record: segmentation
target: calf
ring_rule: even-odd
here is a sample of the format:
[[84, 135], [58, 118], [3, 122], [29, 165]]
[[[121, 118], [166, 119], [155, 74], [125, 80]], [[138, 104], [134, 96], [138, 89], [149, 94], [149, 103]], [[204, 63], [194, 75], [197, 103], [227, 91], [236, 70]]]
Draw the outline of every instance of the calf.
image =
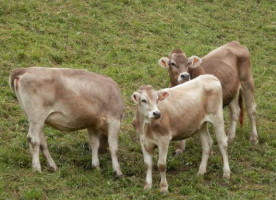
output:
[[[212, 51], [201, 59], [200, 57], [194, 56], [187, 58], [184, 52], [180, 50], [173, 50], [168, 57], [164, 57], [159, 60], [159, 65], [169, 71], [170, 81], [171, 88], [179, 84], [187, 81], [205, 73], [214, 75], [221, 81], [223, 92], [223, 106], [228, 106], [230, 110], [230, 128], [228, 134], [229, 142], [235, 137], [236, 125], [239, 118], [242, 127], [243, 121], [243, 108], [242, 97], [244, 97], [248, 115], [251, 123], [251, 133], [250, 140], [253, 144], [257, 142], [256, 115], [256, 106], [254, 98], [254, 82], [251, 70], [250, 57], [248, 49], [236, 41], [232, 41]], [[182, 140], [176, 153], [181, 153], [185, 146], [185, 142]], [[236, 98], [239, 94], [239, 106], [237, 103]]]
[[29, 130], [27, 136], [32, 157], [32, 165], [33, 169], [41, 172], [41, 167], [39, 159], [39, 148], [43, 152], [49, 167], [56, 171], [57, 167], [49, 153], [46, 140], [43, 131], [43, 126], [46, 124], [62, 131], [74, 131], [83, 129], [87, 129], [92, 153], [92, 166], [99, 168], [98, 150], [100, 146], [100, 138], [106, 138], [110, 147], [113, 169], [118, 176], [122, 175], [118, 161], [117, 155], [118, 147], [118, 135], [120, 124], [124, 111], [124, 106], [121, 94], [117, 84], [111, 78], [101, 75], [82, 70], [52, 68], [33, 67], [29, 68], [23, 68], [12, 70], [9, 80], [10, 86], [14, 92], [29, 122]]
[[198, 133], [200, 138], [202, 149], [202, 160], [197, 174], [202, 175], [206, 172], [207, 163], [213, 142], [207, 127], [207, 122], [212, 123], [223, 159], [223, 177], [230, 178], [230, 169], [228, 161], [227, 148], [227, 138], [224, 129], [224, 125], [222, 104], [222, 90], [221, 85], [218, 79], [212, 75], [203, 75], [187, 83], [179, 85], [175, 87], [156, 91], [150, 86], [144, 86], [132, 94], [132, 99], [136, 105], [136, 112], [132, 123], [135, 130], [139, 135], [145, 163], [147, 170], [145, 185], [144, 189], [150, 189], [152, 185], [152, 163], [153, 149], [157, 146], [159, 150], [158, 168], [160, 172], [161, 176], [160, 188], [162, 192], [168, 192], [168, 185], [166, 179], [166, 161], [170, 140], [181, 140], [192, 136], [193, 134]]

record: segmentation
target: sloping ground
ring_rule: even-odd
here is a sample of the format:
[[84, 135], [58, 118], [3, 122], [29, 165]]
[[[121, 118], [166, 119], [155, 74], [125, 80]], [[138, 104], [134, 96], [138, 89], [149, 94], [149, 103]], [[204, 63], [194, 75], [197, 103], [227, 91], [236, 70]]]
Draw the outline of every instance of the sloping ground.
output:
[[[203, 1], [126, 1], [48, 1], [19, 1], [1, 0], [0, 5], [0, 97], [1, 101], [0, 118], [0, 199], [177, 199], [181, 198], [196, 199], [276, 199], [276, 133], [276, 92], [275, 88], [276, 13], [276, 4], [272, 1], [221, 1], [217, 0]], [[173, 48], [182, 48], [188, 56], [194, 55], [203, 56], [213, 49], [231, 40], [237, 40], [249, 48], [252, 58], [253, 73], [255, 80], [258, 121], [259, 143], [253, 147], [249, 142], [249, 129], [248, 117], [243, 128], [238, 128], [235, 142], [229, 146], [230, 166], [232, 170], [232, 177], [228, 182], [222, 178], [222, 163], [218, 148], [214, 145], [215, 155], [209, 159], [208, 171], [204, 178], [196, 176], [201, 157], [201, 149], [196, 136], [188, 141], [187, 148], [184, 155], [177, 157], [172, 156], [175, 144], [171, 145], [168, 161], [168, 181], [171, 193], [164, 195], [159, 194], [159, 172], [155, 166], [153, 190], [147, 192], [143, 190], [145, 174], [142, 154], [139, 143], [131, 125], [134, 109], [130, 96], [140, 85], [150, 84], [157, 88], [168, 87], [168, 73], [157, 65], [159, 58], [167, 55]], [[91, 155], [85, 130], [75, 133], [65, 134], [47, 127], [45, 129], [50, 151], [59, 168], [54, 174], [48, 170], [44, 159], [41, 155], [43, 174], [32, 172], [27, 140], [28, 123], [14, 95], [8, 85], [8, 77], [11, 70], [20, 67], [35, 66], [82, 68], [110, 76], [117, 81], [122, 91], [127, 108], [121, 131], [119, 159], [125, 177], [119, 180], [113, 179], [110, 154], [100, 155], [101, 172], [91, 169]]]

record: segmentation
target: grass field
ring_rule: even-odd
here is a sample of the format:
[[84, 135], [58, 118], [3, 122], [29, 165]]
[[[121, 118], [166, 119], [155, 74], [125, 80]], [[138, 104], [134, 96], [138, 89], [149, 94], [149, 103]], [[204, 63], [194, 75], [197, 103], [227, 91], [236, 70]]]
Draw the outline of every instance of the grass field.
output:
[[[276, 3], [272, 1], [257, 1], [253, 0], [237, 1], [222, 1], [218, 0], [200, 1], [185, 0], [181, 1], [133, 0], [108, 1], [72, 0], [42, 1], [30, 0], [20, 1], [0, 0], [0, 100], [0, 199], [181, 199], [276, 199], [276, 65]], [[168, 171], [167, 176], [170, 193], [163, 195], [159, 192], [159, 174], [156, 164], [156, 151], [153, 179], [153, 187], [151, 191], [143, 191], [145, 172], [142, 154], [138, 139], [130, 123], [133, 117], [134, 105], [129, 97], [140, 85], [151, 84], [157, 89], [167, 87], [169, 83], [167, 72], [159, 67], [157, 63], [160, 57], [165, 56], [174, 48], [181, 48], [189, 56], [194, 55], [203, 56], [213, 49], [235, 39], [250, 49], [256, 92], [259, 143], [254, 146], [249, 143], [249, 124], [247, 115], [244, 128], [238, 127], [235, 140], [228, 148], [232, 176], [229, 181], [222, 179], [222, 161], [217, 145], [214, 145], [214, 156], [210, 157], [207, 174], [203, 177], [196, 177], [201, 158], [201, 149], [197, 136], [188, 140], [186, 152], [179, 157], [172, 156], [176, 144], [171, 144], [168, 160]], [[48, 127], [45, 130], [51, 155], [60, 168], [57, 172], [50, 172], [42, 155], [42, 174], [32, 171], [27, 139], [28, 123], [12, 91], [8, 86], [8, 77], [11, 70], [20, 67], [36, 66], [79, 68], [107, 75], [117, 81], [121, 89], [127, 109], [120, 133], [119, 160], [125, 178], [117, 179], [113, 178], [110, 154], [100, 155], [101, 172], [91, 169], [91, 156], [86, 131], [65, 134]], [[228, 127], [228, 112], [225, 108], [226, 130]]]

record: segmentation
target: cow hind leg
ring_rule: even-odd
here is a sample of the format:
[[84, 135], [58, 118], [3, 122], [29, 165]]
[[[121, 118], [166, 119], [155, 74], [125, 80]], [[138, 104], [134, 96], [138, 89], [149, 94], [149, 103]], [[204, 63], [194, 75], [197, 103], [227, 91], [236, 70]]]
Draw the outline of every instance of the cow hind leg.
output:
[[253, 79], [252, 77], [250, 81], [242, 81], [241, 83], [242, 87], [242, 91], [245, 101], [247, 111], [251, 125], [251, 131], [250, 140], [253, 144], [257, 143], [258, 136], [257, 132], [256, 123], [256, 105], [254, 97], [254, 86]]
[[44, 134], [43, 131], [41, 131], [40, 136], [40, 148], [44, 155], [46, 159], [48, 166], [54, 171], [58, 170], [57, 169], [57, 167], [49, 152], [47, 142]]
[[41, 171], [41, 166], [39, 158], [40, 143], [40, 134], [42, 133], [43, 125], [43, 124], [31, 122], [30, 122], [29, 129], [27, 137], [29, 144], [30, 151], [32, 158], [32, 167], [34, 171], [42, 172]]
[[98, 157], [98, 153], [100, 144], [99, 136], [97, 132], [92, 128], [88, 128], [87, 131], [88, 129], [88, 134], [90, 146], [92, 150], [92, 167], [94, 167], [99, 170], [100, 169], [100, 165]]
[[182, 140], [178, 142], [178, 145], [176, 150], [175, 151], [175, 156], [178, 156], [182, 154], [185, 149], [186, 145], [186, 140]]
[[235, 136], [237, 123], [240, 111], [240, 109], [237, 103], [236, 99], [232, 99], [234, 100], [228, 105], [230, 113], [230, 125], [229, 130], [227, 135], [228, 137], [228, 142], [231, 142], [234, 138]]
[[227, 179], [231, 178], [230, 177], [230, 169], [229, 164], [227, 151], [228, 145], [227, 139], [228, 140], [224, 130], [224, 124], [222, 112], [221, 111], [220, 118], [213, 123], [214, 131], [215, 132], [218, 144], [219, 147], [222, 155], [223, 161], [223, 177]]
[[106, 135], [102, 133], [99, 133], [99, 140], [100, 142], [99, 153], [106, 153], [108, 149], [108, 139]]
[[213, 141], [208, 131], [208, 127], [206, 122], [201, 129], [199, 131], [199, 136], [202, 148], [202, 160], [199, 168], [198, 175], [204, 175], [206, 172], [206, 170], [208, 162], [209, 156], [212, 152], [212, 149]]
[[118, 142], [120, 125], [120, 121], [115, 119], [111, 120], [110, 120], [108, 124], [108, 142], [111, 154], [112, 162], [113, 169], [117, 176], [119, 177], [123, 175], [121, 171], [120, 166], [118, 160], [118, 155], [117, 157], [118, 149]]

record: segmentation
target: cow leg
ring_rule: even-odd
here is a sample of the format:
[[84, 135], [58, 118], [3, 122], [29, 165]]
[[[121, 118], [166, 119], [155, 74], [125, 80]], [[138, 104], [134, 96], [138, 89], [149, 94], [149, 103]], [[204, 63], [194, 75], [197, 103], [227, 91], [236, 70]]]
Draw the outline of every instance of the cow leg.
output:
[[218, 140], [218, 145], [220, 149], [223, 159], [223, 177], [229, 179], [230, 177], [230, 169], [229, 164], [227, 151], [228, 145], [227, 139], [228, 140], [224, 130], [224, 124], [222, 110], [220, 115], [219, 113], [219, 118], [216, 118], [218, 119], [214, 121], [213, 125], [215, 134], [216, 134], [217, 142]]
[[29, 144], [29, 146], [32, 158], [32, 167], [34, 171], [42, 172], [41, 171], [41, 166], [39, 158], [40, 139], [40, 135], [42, 131], [43, 127], [43, 124], [31, 122], [29, 122], [30, 124], [28, 133], [27, 137]]
[[158, 144], [159, 153], [158, 164], [158, 168], [161, 176], [160, 187], [160, 191], [163, 193], [168, 192], [168, 184], [166, 178], [166, 162], [168, 151], [169, 144], [169, 140], [165, 140], [163, 141], [159, 141]]
[[98, 133], [92, 128], [88, 128], [87, 131], [88, 129], [88, 134], [90, 146], [92, 150], [92, 167], [94, 167], [99, 170], [100, 170], [100, 166], [98, 156], [98, 152], [100, 144], [99, 137]]
[[211, 154], [212, 150], [213, 141], [208, 131], [208, 127], [206, 122], [199, 131], [198, 131], [202, 149], [202, 160], [199, 168], [198, 175], [204, 175], [206, 172], [207, 165], [208, 163], [209, 155]]
[[252, 143], [256, 143], [258, 138], [257, 130], [256, 125], [256, 105], [254, 97], [254, 87], [253, 78], [252, 78], [248, 81], [243, 81], [241, 82], [242, 88], [242, 93], [244, 97], [247, 111], [251, 125], [251, 133], [250, 140]]
[[147, 190], [151, 189], [152, 185], [152, 165], [153, 149], [154, 149], [153, 145], [149, 145], [146, 147], [142, 138], [140, 136], [140, 142], [143, 153], [144, 161], [146, 170], [147, 170], [145, 183], [144, 188], [146, 190]]
[[110, 149], [111, 154], [112, 162], [113, 169], [116, 174], [118, 177], [123, 175], [121, 171], [120, 166], [118, 160], [118, 155], [117, 157], [118, 149], [118, 142], [120, 125], [120, 121], [118, 120], [113, 119], [109, 121], [108, 126], [108, 142]]
[[108, 139], [106, 135], [102, 133], [99, 133], [99, 140], [100, 142], [99, 153], [106, 153], [108, 149]]
[[176, 150], [175, 151], [175, 156], [178, 156], [182, 154], [185, 149], [186, 145], [186, 140], [182, 140], [178, 142], [178, 145]]
[[235, 136], [237, 123], [239, 115], [240, 109], [237, 103], [236, 99], [232, 99], [234, 100], [228, 105], [230, 113], [230, 125], [229, 130], [227, 135], [228, 137], [228, 142], [231, 142], [234, 138]]
[[40, 134], [40, 148], [42, 151], [46, 159], [48, 165], [52, 170], [56, 171], [57, 169], [57, 167], [49, 152], [47, 142], [45, 136], [43, 132], [43, 129]]

